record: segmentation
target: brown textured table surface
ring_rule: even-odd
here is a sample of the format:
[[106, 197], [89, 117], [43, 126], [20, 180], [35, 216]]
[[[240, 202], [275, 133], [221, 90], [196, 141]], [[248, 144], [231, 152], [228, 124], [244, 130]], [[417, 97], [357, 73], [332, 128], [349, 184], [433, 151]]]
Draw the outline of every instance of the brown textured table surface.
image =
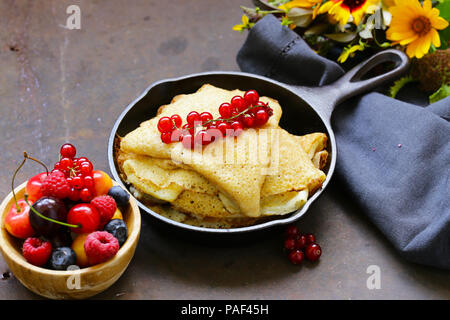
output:
[[[160, 79], [209, 70], [239, 70], [234, 58], [246, 36], [230, 30], [241, 19], [240, 4], [250, 5], [250, 0], [137, 1], [133, 0], [35, 1], [1, 0], [0, 5], [0, 137], [0, 146], [2, 163], [0, 193], [2, 197], [7, 195], [12, 174], [25, 150], [49, 164], [54, 162], [60, 145], [66, 141], [74, 142], [81, 153], [93, 160], [96, 167], [109, 172], [107, 160], [107, 140], [114, 121], [127, 104], [137, 97], [149, 84]], [[400, 258], [390, 244], [354, 204], [335, 179], [298, 225], [303, 230], [315, 233], [324, 251], [320, 263], [298, 267], [290, 264], [282, 252], [280, 232], [272, 232], [256, 240], [228, 246], [218, 246], [190, 241], [173, 233], [162, 232], [149, 218], [144, 216], [140, 241], [134, 258], [126, 271], [116, 284], [95, 298], [104, 299], [450, 299], [450, 273], [409, 263]], [[5, 262], [0, 258], [0, 299], [35, 299], [40, 298], [27, 290], [11, 275]], [[81, 30], [66, 30], [66, 9], [71, 3], [81, 7]], [[381, 290], [369, 290], [366, 285], [369, 265], [378, 265], [381, 271]], [[18, 183], [41, 170], [37, 166], [28, 164], [18, 178]]]

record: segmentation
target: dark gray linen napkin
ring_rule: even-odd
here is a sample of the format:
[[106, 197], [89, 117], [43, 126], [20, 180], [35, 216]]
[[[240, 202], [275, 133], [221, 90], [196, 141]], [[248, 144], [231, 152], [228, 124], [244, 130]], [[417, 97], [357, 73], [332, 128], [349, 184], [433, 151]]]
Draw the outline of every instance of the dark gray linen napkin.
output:
[[[349, 100], [335, 110], [331, 121], [336, 136], [338, 151], [336, 174], [345, 184], [353, 198], [372, 221], [407, 260], [450, 270], [450, 97], [428, 106], [423, 107], [393, 99], [376, 92], [372, 92]], [[296, 33], [281, 25], [275, 17], [268, 15], [253, 26], [236, 58], [242, 71], [263, 75], [289, 84], [319, 86], [332, 82], [344, 74], [339, 65], [314, 53]]]

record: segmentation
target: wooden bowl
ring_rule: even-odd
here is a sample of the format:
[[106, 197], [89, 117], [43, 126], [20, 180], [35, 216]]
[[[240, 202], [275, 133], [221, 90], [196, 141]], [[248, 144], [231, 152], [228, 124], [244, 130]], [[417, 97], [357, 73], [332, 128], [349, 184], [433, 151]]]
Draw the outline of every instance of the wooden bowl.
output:
[[[113, 284], [120, 277], [127, 267], [133, 257], [138, 241], [140, 232], [141, 222], [140, 212], [135, 199], [131, 195], [130, 200], [130, 204], [125, 212], [122, 212], [123, 218], [127, 225], [129, 233], [127, 240], [112, 259], [103, 263], [94, 266], [78, 269], [80, 270], [61, 271], [53, 270], [35, 266], [26, 261], [21, 252], [21, 247], [22, 241], [11, 236], [7, 231], [4, 224], [4, 217], [14, 202], [12, 191], [0, 205], [0, 250], [11, 271], [14, 275], [25, 287], [37, 294], [52, 299], [84, 299], [95, 295], [105, 290]], [[23, 198], [25, 191], [26, 182], [16, 188], [15, 191], [18, 199]]]

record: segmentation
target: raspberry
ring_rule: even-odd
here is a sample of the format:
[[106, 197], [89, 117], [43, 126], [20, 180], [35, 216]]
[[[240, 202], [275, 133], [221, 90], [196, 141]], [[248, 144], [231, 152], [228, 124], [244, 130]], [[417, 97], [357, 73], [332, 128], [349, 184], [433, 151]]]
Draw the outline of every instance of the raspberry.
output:
[[104, 231], [97, 231], [88, 235], [84, 243], [84, 249], [90, 265], [98, 264], [106, 261], [110, 259], [115, 256], [119, 249], [119, 244], [117, 239], [113, 235], [108, 232]]
[[25, 259], [30, 263], [37, 266], [43, 266], [49, 259], [51, 255], [52, 251], [52, 247], [51, 243], [47, 241], [43, 241], [38, 238], [27, 238], [23, 245], [22, 252]]
[[42, 183], [41, 190], [43, 195], [48, 196], [52, 196], [61, 199], [67, 198], [70, 193], [70, 186], [65, 177], [64, 173], [58, 171], [54, 171], [46, 177]]
[[108, 195], [101, 195], [103, 196], [98, 196], [93, 199], [90, 203], [97, 209], [100, 215], [100, 228], [104, 228], [102, 227], [113, 217], [115, 212], [117, 208], [116, 202], [113, 197], [112, 197]]

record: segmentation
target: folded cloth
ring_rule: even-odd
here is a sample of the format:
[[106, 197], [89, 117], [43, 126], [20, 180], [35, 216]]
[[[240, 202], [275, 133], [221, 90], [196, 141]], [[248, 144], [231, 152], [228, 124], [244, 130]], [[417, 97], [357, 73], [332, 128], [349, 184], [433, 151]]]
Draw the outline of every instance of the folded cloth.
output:
[[[376, 92], [372, 92], [352, 99], [337, 108], [333, 115], [332, 124], [336, 137], [338, 152], [336, 171], [337, 178], [344, 182], [352, 196], [369, 218], [375, 224], [406, 259], [417, 263], [450, 269], [450, 97], [428, 106], [423, 107], [393, 99]], [[237, 62], [242, 71], [256, 73], [290, 84], [319, 86], [332, 82], [344, 74], [339, 65], [314, 53], [295, 32], [281, 25], [275, 17], [268, 15], [255, 24], [237, 56]]]

